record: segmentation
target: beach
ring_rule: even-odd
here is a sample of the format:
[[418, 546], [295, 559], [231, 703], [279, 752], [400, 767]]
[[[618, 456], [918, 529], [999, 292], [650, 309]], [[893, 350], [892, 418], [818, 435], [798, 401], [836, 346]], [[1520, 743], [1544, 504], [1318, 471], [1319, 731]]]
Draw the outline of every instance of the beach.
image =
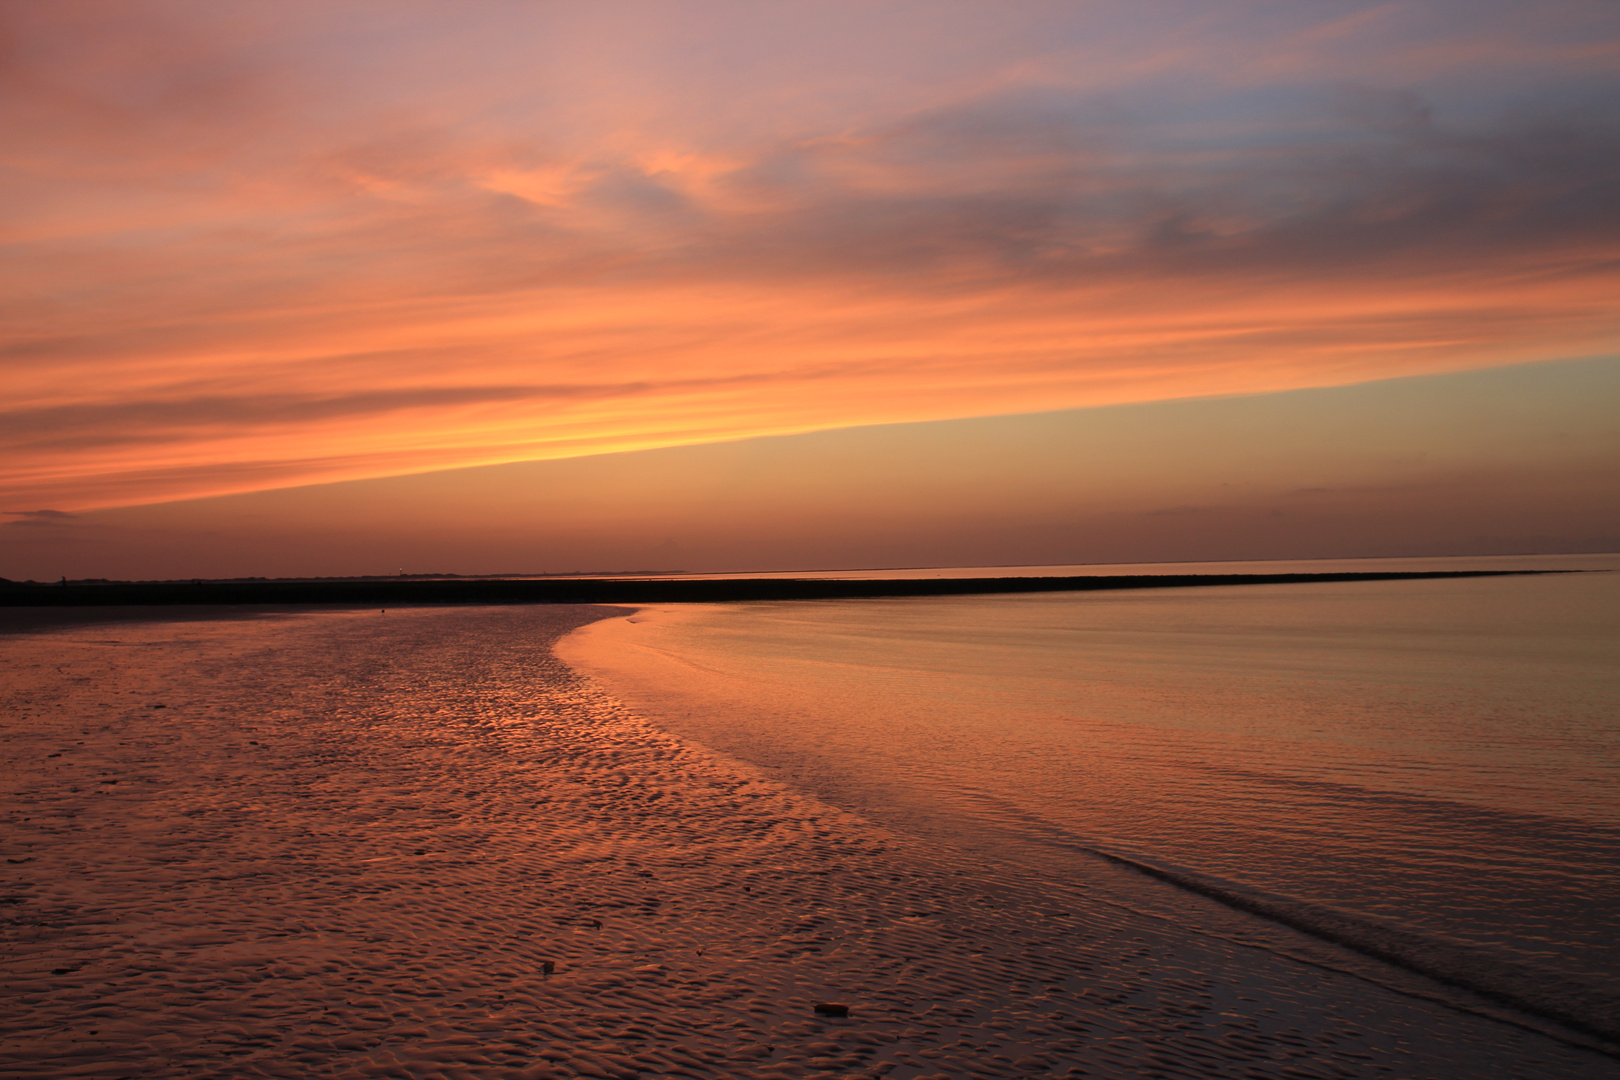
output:
[[[551, 649], [569, 631], [626, 610], [572, 605], [311, 612], [18, 626], [0, 640], [4, 656], [4, 1038], [0, 1070], [17, 1077], [897, 1077], [1594, 1077], [1615, 1075], [1614, 1057], [1504, 1016], [1400, 989], [1100, 899], [1062, 882], [996, 874], [958, 851], [890, 830], [652, 724], [559, 660]], [[847, 1017], [819, 1015], [816, 1004], [846, 1005]]]

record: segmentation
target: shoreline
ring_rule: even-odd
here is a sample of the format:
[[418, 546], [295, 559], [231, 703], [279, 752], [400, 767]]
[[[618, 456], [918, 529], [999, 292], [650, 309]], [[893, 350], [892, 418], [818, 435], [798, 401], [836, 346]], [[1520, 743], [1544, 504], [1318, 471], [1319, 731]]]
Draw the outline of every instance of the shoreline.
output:
[[[728, 636], [725, 628], [747, 617], [740, 606], [707, 623], [711, 638], [680, 633], [699, 609], [645, 604], [627, 618], [609, 618], [579, 628], [557, 643], [557, 655], [664, 728], [740, 756], [751, 766], [804, 785], [825, 800], [899, 830], [979, 856], [1007, 870], [1064, 875], [1086, 881], [1094, 899], [1120, 883], [1095, 864], [1108, 863], [1161, 882], [1181, 900], [1126, 885], [1127, 903], [1203, 927], [1219, 923], [1232, 933], [1301, 958], [1357, 973], [1401, 992], [1443, 1000], [1453, 1007], [1480, 1010], [1578, 1044], [1615, 1049], [1620, 1033], [1612, 985], [1479, 946], [1445, 925], [1402, 925], [1389, 917], [1245, 873], [1241, 865], [1201, 865], [1196, 858], [1090, 832], [1000, 789], [985, 774], [953, 775], [948, 762], [933, 759], [922, 770], [930, 790], [920, 791], [916, 770], [905, 780], [905, 749], [872, 738], [866, 757], [902, 763], [873, 786], [839, 779], [862, 774], [862, 758], [818, 755], [822, 746], [849, 745], [850, 728], [900, 723], [911, 737], [949, 740], [944, 723], [922, 724], [911, 710], [916, 690], [891, 699], [875, 698], [857, 683], [839, 684], [839, 706], [824, 716], [793, 688], [815, 685], [822, 676], [812, 663], [776, 671], [747, 650], [748, 630]], [[769, 620], [742, 623], [776, 646], [778, 656], [805, 658], [804, 640], [790, 635], [810, 616], [786, 614], [789, 629]], [[838, 621], [836, 633], [872, 635], [873, 644], [892, 644], [879, 625]], [[859, 661], [847, 650], [816, 658], [841, 674]], [[945, 614], [937, 607], [914, 608], [930, 624]], [[984, 820], [960, 809], [964, 799], [983, 809]], [[1228, 909], [1222, 914], [1190, 900], [1195, 896]], [[933, 804], [926, 802], [942, 789], [956, 794]]]
[[42, 584], [0, 583], [0, 608], [241, 605], [381, 607], [410, 604], [646, 604], [948, 596], [1288, 584], [1429, 580], [1572, 573], [1564, 570], [1462, 570], [1228, 574], [1099, 575], [1054, 577], [839, 579], [802, 578], [515, 580], [511, 579], [385, 580], [133, 582]]
[[[7, 712], [19, 719], [5, 753], [6, 1065], [9, 1075], [553, 1077], [938, 1077], [1351, 1076], [1596, 1077], [1612, 1070], [1613, 1060], [1214, 936], [1194, 934], [1046, 881], [985, 877], [985, 867], [882, 829], [654, 727], [564, 665], [550, 650], [565, 634], [615, 612], [578, 608], [498, 608], [321, 614], [298, 619], [141, 622], [110, 634], [67, 627], [8, 638]], [[816, 1016], [818, 1000], [851, 1005], [845, 1020]]]

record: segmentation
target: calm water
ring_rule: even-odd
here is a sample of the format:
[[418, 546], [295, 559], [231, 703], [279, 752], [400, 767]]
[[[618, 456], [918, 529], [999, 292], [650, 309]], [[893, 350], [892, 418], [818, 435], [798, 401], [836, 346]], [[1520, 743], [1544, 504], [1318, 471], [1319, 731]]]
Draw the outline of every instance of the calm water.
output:
[[[1609, 1025], [1620, 997], [1620, 632], [1620, 572], [1518, 578], [1165, 590], [1093, 594], [742, 604], [652, 609], [585, 628], [565, 643], [564, 657], [678, 731], [890, 825], [1047, 873], [1083, 876], [1095, 850], [1114, 853], [1335, 926], [1368, 926], [1396, 953], [1434, 952], [1473, 981]], [[1526, 566], [1620, 567], [1616, 556], [1511, 561]], [[1358, 569], [1337, 563], [1210, 566], [1208, 570]], [[1115, 572], [1188, 572], [1183, 565]], [[1504, 561], [1452, 561], [1455, 569]], [[1366, 568], [1409, 568], [1384, 560]]]

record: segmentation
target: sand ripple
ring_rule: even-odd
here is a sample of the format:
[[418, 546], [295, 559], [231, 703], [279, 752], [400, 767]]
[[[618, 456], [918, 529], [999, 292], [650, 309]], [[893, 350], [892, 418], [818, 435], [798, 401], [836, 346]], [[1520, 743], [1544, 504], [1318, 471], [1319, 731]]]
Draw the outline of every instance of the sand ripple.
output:
[[[3, 1041], [0, 1070], [12, 1077], [894, 1077], [1567, 1077], [1613, 1075], [1614, 1062], [1512, 1028], [1378, 990], [1356, 980], [1095, 904], [1053, 882], [994, 881], [946, 853], [915, 845], [653, 729], [553, 659], [548, 644], [602, 609], [551, 607], [336, 613], [262, 620], [68, 627], [0, 639], [4, 657]], [[817, 1016], [819, 1002], [849, 1004], [847, 1020]]]

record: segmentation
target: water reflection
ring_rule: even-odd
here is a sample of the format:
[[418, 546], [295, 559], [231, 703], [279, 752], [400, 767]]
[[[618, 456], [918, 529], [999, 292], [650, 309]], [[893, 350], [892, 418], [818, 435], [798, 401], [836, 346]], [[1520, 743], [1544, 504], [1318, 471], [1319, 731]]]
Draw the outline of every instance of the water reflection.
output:
[[1275, 586], [1120, 593], [751, 604], [659, 609], [589, 627], [567, 643], [564, 655], [681, 732], [888, 823], [998, 855], [1040, 860], [1066, 845], [1096, 846], [1193, 870], [1290, 898], [1356, 912], [1615, 988], [1620, 943], [1620, 574], [1526, 578]]

